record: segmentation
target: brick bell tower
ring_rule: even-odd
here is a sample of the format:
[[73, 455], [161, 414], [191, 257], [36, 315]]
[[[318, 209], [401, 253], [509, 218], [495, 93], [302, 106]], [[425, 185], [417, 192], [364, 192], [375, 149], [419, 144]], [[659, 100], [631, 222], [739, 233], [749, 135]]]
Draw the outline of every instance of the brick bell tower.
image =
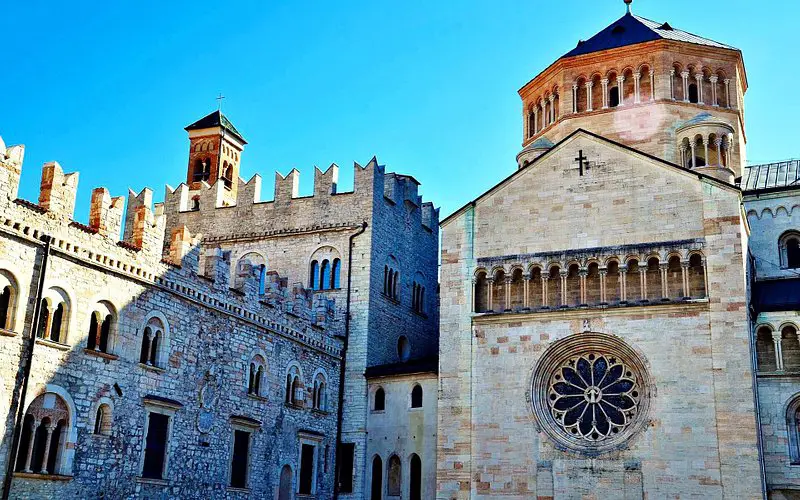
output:
[[212, 186], [219, 181], [224, 184], [223, 205], [231, 205], [235, 203], [237, 194], [241, 156], [244, 147], [247, 143], [242, 136], [224, 114], [217, 110], [186, 127], [190, 139], [189, 152], [189, 159], [187, 171], [187, 182], [191, 190], [199, 190], [204, 182]]

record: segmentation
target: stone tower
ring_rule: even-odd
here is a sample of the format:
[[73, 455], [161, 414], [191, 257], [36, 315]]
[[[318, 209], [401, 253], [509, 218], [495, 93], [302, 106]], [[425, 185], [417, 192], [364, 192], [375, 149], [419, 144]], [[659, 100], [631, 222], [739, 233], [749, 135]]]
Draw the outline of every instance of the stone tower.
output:
[[190, 143], [189, 150], [189, 161], [187, 169], [187, 183], [192, 190], [199, 189], [203, 181], [212, 186], [220, 179], [225, 187], [221, 201], [224, 206], [235, 204], [237, 193], [241, 155], [244, 147], [247, 143], [242, 136], [224, 114], [217, 110], [184, 128], [189, 134]]
[[576, 47], [562, 56], [519, 90], [523, 106], [523, 149], [517, 159], [521, 168], [543, 153], [542, 143], [556, 143], [578, 128], [599, 134], [682, 167], [695, 169], [730, 183], [739, 176], [746, 162], [743, 97], [748, 87], [741, 50], [674, 28], [668, 23], [655, 22], [632, 14], [630, 8], [626, 14], [587, 40], [580, 40]]

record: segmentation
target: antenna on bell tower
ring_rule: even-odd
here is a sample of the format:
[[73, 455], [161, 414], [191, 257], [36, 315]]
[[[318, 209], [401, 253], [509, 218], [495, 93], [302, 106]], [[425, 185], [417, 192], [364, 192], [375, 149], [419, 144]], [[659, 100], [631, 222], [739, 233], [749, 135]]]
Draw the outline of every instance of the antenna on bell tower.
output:
[[222, 100], [226, 97], [220, 93], [216, 99], [218, 102], [218, 111], [221, 111]]
[[632, 13], [631, 9], [631, 5], [633, 0], [624, 0], [625, 5], [626, 3], [627, 9], [627, 13], [630, 14]]

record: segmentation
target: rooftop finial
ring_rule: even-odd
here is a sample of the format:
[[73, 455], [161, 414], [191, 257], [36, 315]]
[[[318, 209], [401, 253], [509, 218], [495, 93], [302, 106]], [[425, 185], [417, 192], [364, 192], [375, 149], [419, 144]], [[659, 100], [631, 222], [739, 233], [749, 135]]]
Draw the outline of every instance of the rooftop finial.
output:
[[631, 14], [631, 5], [633, 0], [624, 0], [625, 5], [626, 3], [627, 9], [627, 13], [630, 14]]

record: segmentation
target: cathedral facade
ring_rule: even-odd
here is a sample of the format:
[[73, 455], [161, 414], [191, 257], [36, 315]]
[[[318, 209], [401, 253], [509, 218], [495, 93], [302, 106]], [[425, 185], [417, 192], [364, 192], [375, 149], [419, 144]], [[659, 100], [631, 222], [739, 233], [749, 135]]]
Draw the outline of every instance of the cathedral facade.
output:
[[633, 14], [629, 13], [571, 50], [521, 88], [523, 144], [514, 173], [442, 221], [439, 401], [437, 498], [729, 498], [796, 498], [798, 396], [797, 311], [800, 307], [797, 162], [747, 167], [744, 106], [747, 78], [740, 50]]

